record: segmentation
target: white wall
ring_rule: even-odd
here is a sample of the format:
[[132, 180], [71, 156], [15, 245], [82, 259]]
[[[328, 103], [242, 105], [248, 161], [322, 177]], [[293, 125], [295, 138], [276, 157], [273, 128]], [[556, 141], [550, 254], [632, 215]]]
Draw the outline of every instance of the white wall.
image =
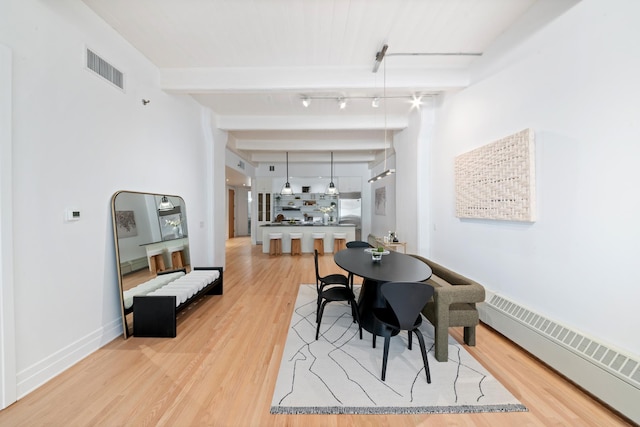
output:
[[16, 385], [15, 370], [16, 356], [14, 351], [15, 341], [14, 293], [13, 278], [13, 234], [12, 225], [13, 213], [12, 202], [13, 198], [12, 179], [12, 147], [11, 142], [12, 128], [11, 124], [12, 120], [12, 51], [6, 46], [0, 43], [0, 409], [7, 406], [16, 400]]
[[[13, 54], [12, 148], [14, 275], [12, 286], [15, 291], [15, 348], [16, 372], [5, 374], [17, 376], [18, 398], [121, 333], [120, 305], [110, 215], [110, 198], [118, 189], [181, 195], [184, 199], [189, 217], [191, 255], [194, 265], [210, 265], [221, 257], [212, 240], [214, 198], [207, 200], [216, 181], [224, 190], [224, 145], [221, 158], [210, 145], [214, 143], [206, 112], [191, 98], [163, 93], [159, 88], [157, 69], [79, 1], [45, 2], [33, 0], [4, 0], [0, 6], [0, 44], [6, 45]], [[123, 93], [84, 68], [84, 46], [89, 47], [126, 73], [126, 89]], [[82, 220], [70, 223], [63, 220], [66, 208], [80, 209]], [[222, 180], [211, 172], [212, 164], [222, 164]], [[141, 98], [150, 99], [149, 105], [142, 106]]]
[[435, 112], [432, 99], [427, 99], [422, 107], [413, 111], [409, 119], [409, 126], [395, 136], [394, 141], [396, 163], [395, 188], [387, 188], [387, 192], [391, 191], [395, 192], [395, 225], [389, 225], [389, 230], [395, 231], [399, 240], [406, 243], [406, 253], [423, 253], [428, 251], [429, 237], [428, 223], [429, 173], [427, 158], [433, 137], [433, 120]]
[[[637, 264], [640, 253], [639, 199], [637, 188], [640, 178], [640, 126], [638, 102], [640, 91], [640, 57], [638, 53], [640, 2], [632, 0], [583, 0], [552, 23], [526, 37], [505, 36], [496, 49], [485, 54], [476, 73], [476, 82], [460, 93], [446, 97], [436, 120], [437, 130], [430, 165], [432, 171], [431, 250], [427, 256], [479, 281], [490, 289], [577, 330], [630, 354], [640, 354]], [[529, 127], [535, 131], [538, 220], [533, 223], [457, 219], [454, 213], [453, 157]], [[520, 27], [527, 26], [548, 4], [544, 1], [533, 9]], [[520, 40], [518, 45], [509, 44], [508, 40]]]

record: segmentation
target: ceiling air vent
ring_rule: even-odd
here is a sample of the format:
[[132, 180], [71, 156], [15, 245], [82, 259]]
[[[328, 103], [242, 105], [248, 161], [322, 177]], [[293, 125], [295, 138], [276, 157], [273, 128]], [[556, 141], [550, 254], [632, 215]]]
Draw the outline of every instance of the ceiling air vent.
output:
[[124, 90], [124, 74], [119, 70], [89, 49], [86, 49], [86, 64], [88, 69], [94, 72], [119, 88]]

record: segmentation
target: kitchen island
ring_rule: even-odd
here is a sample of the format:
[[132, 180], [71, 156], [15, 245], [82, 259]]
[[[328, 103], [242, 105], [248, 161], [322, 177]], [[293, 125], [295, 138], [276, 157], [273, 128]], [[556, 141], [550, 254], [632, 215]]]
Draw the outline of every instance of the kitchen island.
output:
[[333, 232], [346, 233], [346, 242], [355, 240], [355, 224], [331, 224], [327, 225], [304, 223], [273, 223], [260, 226], [262, 235], [263, 249], [263, 253], [269, 253], [269, 233], [279, 232], [283, 234], [282, 239], [282, 253], [291, 253], [291, 240], [288, 233], [302, 233], [301, 244], [301, 249], [303, 253], [313, 253], [314, 250], [312, 233], [322, 232], [325, 233], [324, 242], [324, 249], [325, 253], [333, 253]]

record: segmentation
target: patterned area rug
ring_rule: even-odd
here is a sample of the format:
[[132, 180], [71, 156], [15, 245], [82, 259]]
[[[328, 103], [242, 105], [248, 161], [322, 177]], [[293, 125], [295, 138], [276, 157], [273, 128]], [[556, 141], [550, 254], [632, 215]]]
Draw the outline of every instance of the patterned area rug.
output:
[[350, 306], [335, 302], [327, 304], [322, 320], [319, 340], [315, 340], [316, 285], [301, 285], [294, 309], [272, 402], [271, 413], [278, 414], [393, 414], [422, 413], [461, 413], [527, 411], [525, 407], [512, 395], [453, 338], [449, 337], [449, 362], [438, 363], [433, 356], [433, 326], [425, 319], [421, 328], [427, 347], [432, 383], [427, 383], [418, 342], [414, 337], [412, 350], [408, 350], [407, 332], [392, 338], [385, 382], [380, 380], [384, 339], [378, 336], [376, 349], [372, 348], [372, 335], [363, 330], [363, 339], [359, 340], [357, 324], [352, 322]]

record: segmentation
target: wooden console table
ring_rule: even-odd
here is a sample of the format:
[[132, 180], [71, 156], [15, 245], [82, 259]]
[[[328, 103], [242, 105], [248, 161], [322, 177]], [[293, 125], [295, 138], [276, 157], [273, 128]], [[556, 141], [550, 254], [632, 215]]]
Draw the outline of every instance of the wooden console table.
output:
[[385, 242], [383, 238], [376, 237], [376, 240], [377, 246], [381, 246], [385, 248], [385, 249], [392, 250], [396, 252], [399, 252], [400, 247], [402, 250], [402, 252], [406, 254], [406, 242]]

